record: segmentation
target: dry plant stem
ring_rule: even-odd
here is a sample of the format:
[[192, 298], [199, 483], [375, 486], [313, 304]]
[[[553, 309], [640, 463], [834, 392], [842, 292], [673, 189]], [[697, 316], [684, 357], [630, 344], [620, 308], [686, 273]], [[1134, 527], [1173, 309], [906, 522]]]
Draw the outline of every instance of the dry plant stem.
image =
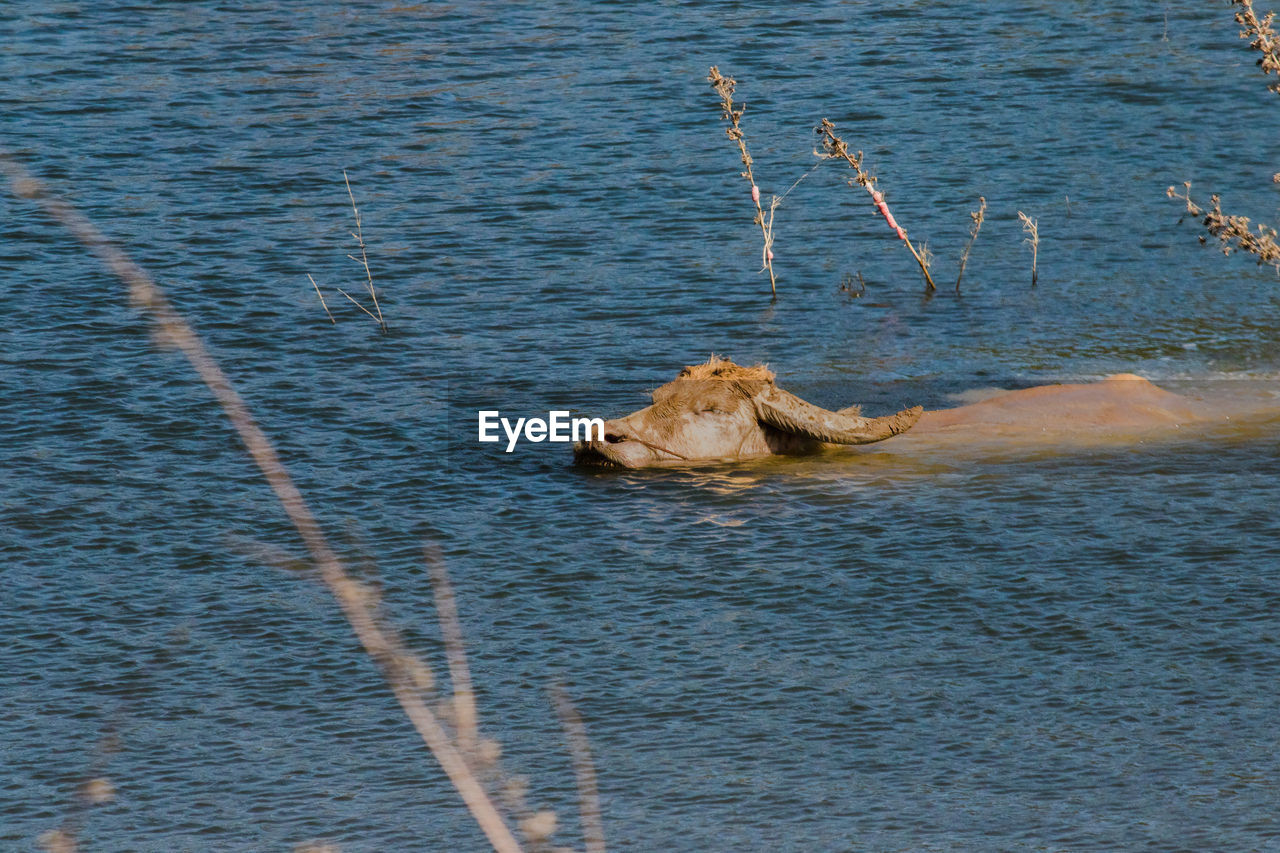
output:
[[1259, 224], [1256, 233], [1251, 230], [1248, 217], [1226, 215], [1221, 208], [1220, 197], [1215, 194], [1211, 196], [1211, 209], [1205, 210], [1193, 202], [1190, 196], [1191, 182], [1184, 182], [1184, 193], [1180, 195], [1172, 185], [1167, 190], [1167, 196], [1185, 201], [1187, 214], [1200, 219], [1208, 233], [1218, 239], [1223, 253], [1228, 255], [1237, 249], [1257, 256], [1259, 265], [1268, 263], [1280, 274], [1280, 245], [1276, 229]]
[[605, 838], [596, 775], [585, 727], [580, 716], [564, 688], [558, 685], [553, 690], [553, 699], [570, 751], [580, 797], [580, 816], [586, 853], [605, 853]]
[[429, 550], [425, 556], [428, 567], [449, 668], [453, 694], [455, 725], [460, 749], [466, 756], [474, 753], [477, 740], [477, 718], [472, 683], [453, 591], [438, 551]]
[[980, 197], [979, 209], [970, 213], [971, 220], [970, 237], [961, 255], [958, 275], [955, 287], [955, 293], [960, 294], [960, 286], [970, 253], [979, 233], [984, 220], [986, 207], [985, 197]]
[[[1274, 13], [1267, 13], [1261, 20], [1256, 16], [1252, 0], [1232, 0], [1233, 5], [1241, 7], [1234, 15], [1235, 20], [1242, 28], [1239, 37], [1252, 39], [1250, 46], [1262, 55], [1257, 62], [1264, 74], [1280, 74], [1280, 39], [1273, 27]], [[1267, 88], [1280, 95], [1280, 83], [1271, 83]]]
[[1038, 221], [1030, 218], [1021, 211], [1016, 212], [1022, 224], [1023, 231], [1029, 235], [1023, 242], [1031, 247], [1032, 255], [1032, 286], [1036, 287], [1038, 275], [1037, 267], [1039, 238], [1038, 233]]
[[[1259, 264], [1269, 264], [1280, 274], [1280, 246], [1276, 229], [1259, 223], [1255, 234], [1248, 217], [1226, 215], [1222, 210], [1220, 196], [1211, 194], [1211, 207], [1208, 211], [1195, 204], [1190, 197], [1191, 182], [1186, 181], [1182, 195], [1171, 185], [1167, 190], [1167, 196], [1185, 201], [1187, 213], [1200, 219], [1208, 233], [1217, 238], [1224, 255], [1236, 250], [1248, 252], [1256, 256]], [[1261, 20], [1257, 16], [1251, 0], [1232, 0], [1233, 5], [1241, 7], [1234, 15], [1235, 21], [1242, 27], [1240, 38], [1252, 38], [1250, 46], [1261, 53], [1258, 63], [1265, 74], [1280, 74], [1280, 39], [1273, 26], [1275, 13], [1268, 13]], [[1271, 83], [1267, 88], [1280, 95], [1280, 83]], [[1280, 183], [1280, 172], [1273, 176], [1273, 182]], [[1202, 243], [1207, 241], [1203, 235], [1199, 238]]]
[[926, 282], [926, 291], [931, 292], [937, 289], [930, 272], [930, 257], [927, 247], [922, 246], [918, 248], [909, 240], [906, 230], [898, 224], [889, 210], [883, 195], [877, 188], [877, 178], [864, 170], [862, 164], [863, 155], [861, 151], [851, 155], [848, 145], [835, 132], [834, 124], [825, 118], [816, 130], [823, 138], [824, 153], [818, 156], [845, 160], [855, 172], [855, 181], [869, 193], [878, 211], [890, 227], [909, 250], [919, 266]]
[[41, 833], [36, 843], [48, 853], [74, 853], [78, 848], [78, 839], [86, 820], [86, 814], [89, 808], [111, 802], [115, 796], [115, 786], [105, 774], [107, 765], [113, 755], [120, 750], [120, 739], [116, 732], [114, 723], [108, 723], [103, 736], [97, 746], [97, 753], [87, 770], [84, 778], [77, 787], [73, 809], [64, 819], [60, 828]]
[[336, 321], [329, 309], [321, 291], [311, 275], [307, 274], [309, 279], [313, 285], [317, 294], [328, 317], [334, 325], [336, 325]]
[[376, 311], [376, 316], [365, 308], [364, 310], [375, 318], [384, 334], [388, 329], [381, 313], [372, 279], [371, 273], [367, 260], [366, 247], [362, 237], [361, 217], [355, 202], [346, 171], [342, 171], [351, 202], [357, 229], [351, 235], [357, 240], [361, 253], [361, 257], [357, 259], [352, 254], [347, 257], [362, 263], [366, 272], [368, 289]]
[[743, 134], [740, 127], [740, 121], [746, 107], [735, 109], [733, 98], [736, 82], [733, 78], [722, 76], [716, 66], [710, 66], [708, 80], [721, 98], [722, 117], [731, 123], [725, 134], [736, 143], [745, 169], [742, 175], [750, 182], [752, 199], [756, 209], [755, 222], [760, 225], [764, 242], [762, 253], [763, 267], [769, 272], [772, 296], [776, 297], [776, 281], [772, 265], [773, 255], [773, 215], [780, 200], [775, 197], [771, 203], [767, 218], [760, 201], [760, 192], [753, 175], [753, 161], [748, 152]]
[[133, 302], [150, 313], [165, 341], [180, 350], [216, 399], [288, 515], [311, 556], [321, 579], [331, 592], [367, 654], [378, 663], [404, 711], [450, 779], [495, 850], [505, 853], [515, 853], [522, 848], [463, 758], [451, 742], [447, 732], [416, 690], [395, 653], [398, 642], [381, 627], [364, 586], [350, 576], [330, 547], [317, 522], [268, 439], [192, 327], [177, 313], [152, 277], [110, 241], [83, 215], [64, 201], [49, 194], [43, 184], [7, 156], [0, 154], [0, 169], [8, 175], [14, 194], [34, 201], [97, 256], [126, 285]]
[[46, 831], [39, 836], [37, 843], [45, 853], [76, 853], [79, 849], [76, 836], [69, 831], [64, 829]]
[[344, 291], [340, 288], [336, 288], [340, 293], [368, 315], [376, 321], [380, 322], [377, 316], [371, 312], [361, 303], [349, 294]]

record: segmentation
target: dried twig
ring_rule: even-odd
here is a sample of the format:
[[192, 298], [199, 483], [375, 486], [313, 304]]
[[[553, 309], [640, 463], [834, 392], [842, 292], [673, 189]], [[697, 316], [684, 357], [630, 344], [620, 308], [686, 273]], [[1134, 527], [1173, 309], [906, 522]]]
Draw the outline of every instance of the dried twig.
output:
[[345, 291], [340, 288], [335, 289], [373, 319], [381, 324], [377, 316], [371, 312], [360, 302]]
[[[1275, 12], [1269, 12], [1260, 20], [1255, 13], [1252, 0], [1232, 0], [1232, 4], [1241, 7], [1234, 15], [1235, 20], [1242, 28], [1239, 37], [1252, 39], [1249, 46], [1261, 53], [1257, 63], [1265, 74], [1280, 74], [1280, 39], [1273, 27]], [[1280, 95], [1280, 82], [1269, 84], [1268, 89]]]
[[367, 314], [375, 319], [383, 333], [387, 333], [387, 327], [381, 312], [367, 259], [366, 247], [362, 235], [362, 223], [360, 214], [355, 202], [346, 171], [344, 170], [343, 175], [352, 205], [356, 228], [356, 232], [351, 232], [351, 236], [356, 239], [361, 253], [360, 259], [348, 254], [349, 258], [362, 264], [366, 273], [367, 287], [373, 303], [376, 314], [370, 311], [357, 301], [345, 293], [343, 295], [358, 305]]
[[[1276, 229], [1260, 223], [1253, 232], [1249, 217], [1227, 215], [1222, 211], [1220, 197], [1214, 193], [1210, 198], [1211, 207], [1207, 210], [1194, 203], [1190, 197], [1191, 181], [1184, 181], [1181, 195], [1174, 186], [1167, 187], [1166, 196], [1184, 201], [1187, 213], [1201, 220], [1208, 234], [1218, 239], [1220, 247], [1226, 256], [1237, 249], [1257, 256], [1259, 265], [1269, 264], [1280, 274], [1280, 246]], [[1232, 4], [1240, 7], [1233, 17], [1242, 28], [1239, 37], [1252, 39], [1250, 46], [1262, 54], [1257, 62], [1265, 74], [1280, 74], [1280, 39], [1273, 26], [1275, 15], [1272, 11], [1259, 20], [1251, 0], [1232, 0]], [[1268, 89], [1280, 95], [1280, 82], [1269, 84]], [[1280, 183], [1280, 172], [1272, 177], [1273, 182]], [[1202, 234], [1199, 239], [1203, 243], [1208, 242]]]
[[111, 802], [115, 797], [115, 786], [105, 774], [106, 768], [112, 757], [120, 748], [120, 739], [113, 725], [109, 725], [104, 735], [99, 741], [96, 754], [85, 776], [76, 789], [73, 809], [59, 828], [41, 833], [36, 842], [47, 853], [76, 853], [79, 848], [79, 838], [86, 820], [86, 814], [89, 808]]
[[1038, 221], [1030, 218], [1021, 211], [1016, 212], [1022, 224], [1023, 231], [1029, 235], [1023, 242], [1031, 247], [1032, 255], [1032, 286], [1036, 287], [1038, 275], [1037, 267], [1039, 238], [1038, 233]]
[[716, 67], [711, 65], [708, 80], [721, 98], [722, 117], [731, 123], [726, 129], [726, 135], [737, 144], [745, 170], [741, 175], [750, 182], [752, 200], [757, 211], [753, 221], [761, 227], [764, 243], [762, 251], [763, 268], [769, 272], [772, 295], [776, 297], [776, 281], [772, 265], [774, 254], [772, 249], [773, 241], [773, 215], [781, 199], [775, 196], [771, 200], [767, 216], [761, 204], [759, 188], [754, 178], [753, 161], [748, 152], [740, 123], [745, 107], [735, 108], [733, 98], [736, 82], [733, 78], [722, 76]]
[[551, 693], [571, 755], [580, 798], [580, 816], [586, 853], [605, 853], [605, 837], [595, 771], [585, 727], [579, 714], [563, 687], [556, 685]]
[[[377, 612], [377, 601], [366, 585], [352, 577], [330, 545], [271, 443], [193, 328], [178, 314], [154, 280], [75, 208], [53, 195], [22, 167], [0, 152], [0, 170], [8, 175], [14, 194], [37, 203], [103, 261], [127, 287], [133, 302], [150, 313], [165, 341], [180, 350], [214, 396], [277, 497], [310, 554], [321, 580], [329, 589], [366, 652], [379, 665], [405, 713], [448, 776], [492, 846], [501, 853], [517, 853], [523, 849], [440, 720], [423, 699], [413, 656], [405, 651], [397, 636], [384, 625]], [[47, 840], [50, 844], [63, 843], [66, 839], [53, 833]]]
[[458, 617], [455, 598], [441, 559], [437, 551], [428, 551], [426, 558], [436, 603], [436, 607], [450, 672], [450, 678], [453, 694], [453, 716], [459, 744], [464, 753], [470, 753], [475, 750], [477, 742], [477, 716], [469, 667], [467, 662], [460, 621]]
[[41, 833], [37, 840], [38, 845], [46, 853], [78, 853], [79, 849], [76, 835], [69, 830], [60, 828], [55, 830], [51, 830]]
[[[1236, 250], [1245, 251], [1257, 257], [1259, 265], [1269, 264], [1280, 274], [1280, 245], [1277, 241], [1277, 229], [1258, 223], [1256, 233], [1251, 230], [1248, 217], [1226, 215], [1222, 210], [1219, 196], [1215, 194], [1210, 197], [1211, 209], [1205, 210], [1193, 202], [1190, 196], [1191, 182], [1186, 181], [1182, 195], [1171, 185], [1167, 190], [1166, 196], [1184, 201], [1187, 214], [1200, 219], [1207, 232], [1218, 239], [1225, 256]], [[1201, 243], [1206, 242], [1206, 237], [1200, 236]]]
[[970, 237], [960, 257], [959, 268], [955, 289], [956, 293], [960, 293], [960, 285], [972, 247], [976, 241], [984, 220], [986, 205], [985, 197], [979, 197], [980, 204], [978, 210], [970, 212], [971, 226], [969, 233]]
[[315, 281], [310, 274], [307, 275], [319, 297], [323, 307], [332, 324], [336, 325], [336, 321], [329, 309], [321, 291]]
[[840, 290], [848, 294], [850, 298], [859, 298], [866, 294], [866, 282], [860, 270], [855, 275], [846, 273], [842, 278], [840, 286]]
[[918, 264], [925, 278], [927, 291], [931, 292], [936, 290], [930, 271], [930, 262], [931, 256], [926, 246], [917, 247], [909, 240], [906, 230], [897, 223], [889, 209], [882, 193], [877, 186], [878, 179], [864, 170], [862, 163], [864, 153], [851, 154], [848, 145], [835, 132], [834, 124], [825, 117], [816, 131], [822, 137], [823, 153], [818, 156], [830, 159], [844, 159], [855, 172], [854, 181], [865, 189], [871, 196], [879, 213], [896, 235], [907, 247]]

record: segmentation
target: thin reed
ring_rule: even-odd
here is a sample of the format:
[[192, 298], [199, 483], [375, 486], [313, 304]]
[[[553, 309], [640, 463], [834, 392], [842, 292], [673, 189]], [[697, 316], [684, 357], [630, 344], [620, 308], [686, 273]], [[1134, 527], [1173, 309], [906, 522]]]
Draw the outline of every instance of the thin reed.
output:
[[336, 321], [328, 307], [322, 292], [312, 276], [308, 272], [307, 276], [316, 292], [326, 313], [332, 324], [336, 325]]
[[710, 66], [708, 80], [721, 98], [722, 117], [730, 123], [725, 133], [737, 145], [744, 168], [742, 175], [750, 183], [752, 200], [756, 210], [754, 222], [760, 226], [764, 243], [762, 251], [763, 269], [769, 272], [772, 295], [776, 298], [776, 282], [773, 266], [773, 218], [775, 210], [781, 200], [776, 196], [771, 199], [767, 216], [760, 200], [761, 194], [754, 176], [753, 161], [748, 151], [740, 123], [746, 107], [737, 108], [733, 100], [736, 84], [735, 79], [721, 75], [716, 66]]
[[984, 221], [986, 206], [985, 197], [979, 196], [979, 208], [975, 211], [970, 212], [971, 224], [968, 241], [965, 246], [960, 257], [958, 274], [954, 291], [959, 295], [962, 280], [972, 248], [978, 236]]
[[1028, 235], [1022, 242], [1029, 246], [1032, 254], [1032, 287], [1037, 286], [1038, 274], [1038, 247], [1039, 243], [1038, 226], [1038, 221], [1028, 216], [1019, 210], [1017, 214], [1022, 225], [1022, 231]]
[[580, 715], [563, 687], [558, 685], [553, 688], [552, 696], [571, 755], [580, 799], [579, 810], [586, 853], [605, 853], [605, 837], [597, 781], [586, 730]]
[[[524, 849], [489, 789], [498, 786], [527, 844], [534, 849], [545, 847], [557, 821], [551, 811], [532, 812], [523, 806], [523, 782], [498, 771], [499, 746], [476, 735], [474, 703], [453, 595], [442, 561], [433, 551], [426, 554], [446, 643], [455, 696], [433, 709], [427, 700], [436, 682], [428, 665], [406, 646], [383, 612], [377, 588], [356, 578], [337, 556], [271, 442], [191, 325], [176, 311], [156, 282], [76, 209], [52, 193], [19, 164], [0, 151], [0, 170], [8, 176], [13, 194], [36, 203], [98, 257], [124, 284], [133, 302], [149, 313], [156, 325], [156, 338], [181, 352], [215, 398], [284, 509], [309, 554], [315, 575], [328, 588], [366, 653], [376, 662], [402, 709], [444, 771], [495, 851], [515, 853]], [[66, 827], [46, 833], [41, 842], [46, 850], [69, 853], [77, 848], [74, 828]], [[86, 789], [85, 801], [98, 802], [110, 796], [111, 790], [105, 780]], [[589, 843], [595, 844], [594, 828]]]
[[362, 220], [352, 192], [347, 172], [343, 170], [344, 179], [351, 203], [356, 226], [356, 231], [350, 233], [356, 240], [360, 250], [360, 259], [349, 253], [349, 258], [362, 264], [366, 274], [367, 288], [376, 313], [368, 311], [364, 306], [345, 293], [343, 295], [357, 304], [376, 321], [384, 335], [387, 331], [387, 326], [380, 309], [367, 258], [366, 246], [362, 234]]
[[438, 554], [428, 551], [427, 561], [450, 674], [450, 680], [453, 691], [453, 718], [459, 746], [466, 752], [475, 751], [477, 744], [477, 717], [472, 684], [455, 599], [441, 560]]
[[836, 134], [834, 125], [828, 118], [823, 118], [816, 131], [822, 138], [823, 152], [822, 157], [829, 159], [842, 159], [854, 170], [855, 176], [850, 186], [855, 183], [863, 187], [871, 197], [877, 210], [897, 237], [908, 249], [919, 266], [925, 279], [927, 292], [937, 290], [930, 271], [932, 256], [926, 245], [915, 246], [910, 240], [907, 231], [899, 225], [890, 211], [883, 194], [878, 188], [878, 179], [863, 168], [863, 151], [852, 154], [846, 142]]
[[[360, 258], [350, 253], [347, 257], [361, 264], [366, 274], [366, 287], [372, 302], [373, 310], [341, 288], [335, 287], [338, 292], [376, 322], [384, 335], [388, 329], [382, 314], [367, 257], [367, 250], [362, 231], [362, 219], [354, 198], [347, 172], [343, 171], [344, 180], [352, 207], [356, 230], [351, 232], [351, 236], [356, 240], [360, 253]], [[336, 320], [329, 308], [322, 292], [312, 276], [308, 272], [307, 277], [311, 282], [331, 323], [336, 325]]]

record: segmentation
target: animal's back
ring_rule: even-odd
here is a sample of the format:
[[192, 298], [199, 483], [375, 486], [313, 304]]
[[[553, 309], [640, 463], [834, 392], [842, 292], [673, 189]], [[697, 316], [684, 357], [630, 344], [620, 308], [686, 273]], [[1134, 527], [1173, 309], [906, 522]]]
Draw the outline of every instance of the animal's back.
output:
[[1016, 434], [1130, 432], [1172, 427], [1201, 422], [1213, 416], [1212, 408], [1201, 402], [1165, 390], [1134, 374], [1119, 374], [1102, 381], [1084, 384], [1047, 385], [999, 394], [979, 402], [950, 409], [926, 412], [911, 433], [917, 434], [984, 430], [1003, 435]]

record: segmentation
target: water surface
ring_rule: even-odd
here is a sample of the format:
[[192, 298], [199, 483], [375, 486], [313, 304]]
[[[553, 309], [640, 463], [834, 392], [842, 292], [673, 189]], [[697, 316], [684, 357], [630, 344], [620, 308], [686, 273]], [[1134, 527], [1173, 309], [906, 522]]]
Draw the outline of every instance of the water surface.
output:
[[[1225, 10], [1179, 0], [1136, 11], [1072, 2], [731, 4], [156, 3], [18, 2], [0, 9], [0, 140], [155, 274], [244, 395], [343, 554], [381, 579], [389, 609], [417, 650], [443, 666], [421, 544], [439, 542], [455, 581], [486, 728], [574, 838], [573, 772], [544, 688], [567, 683], [591, 731], [611, 846], [639, 850], [1268, 849], [1276, 845], [1280, 460], [1274, 423], [1162, 443], [896, 461], [798, 460], [647, 473], [576, 471], [564, 446], [524, 446], [511, 455], [473, 441], [475, 408], [620, 414], [645, 404], [645, 392], [712, 352], [770, 364], [787, 387], [824, 405], [946, 406], [964, 391], [1131, 373], [1203, 389], [1243, 382], [1264, 397], [1280, 368], [1280, 294], [1274, 272], [1201, 246], [1164, 188], [1191, 179], [1198, 198], [1220, 191], [1229, 209], [1273, 222], [1277, 104]], [[207, 393], [177, 354], [160, 348], [114, 278], [28, 201], [0, 197], [5, 308], [0, 396], [4, 448], [0, 681], [0, 845], [23, 850], [64, 818], [106, 732], [121, 742], [105, 769], [119, 796], [83, 816], [87, 849], [262, 850], [327, 837], [347, 850], [485, 849], [482, 839], [323, 590], [262, 562], [258, 542], [300, 554], [296, 536]], [[898, 220], [935, 252], [941, 293], [927, 301], [914, 263], [834, 163], [808, 174], [775, 215], [779, 300], [770, 302], [746, 185], [705, 77], [711, 63], [736, 78], [761, 189], [779, 195], [813, 166], [814, 124], [829, 116], [880, 178]], [[389, 335], [332, 290], [361, 287], [343, 170], [350, 174]], [[978, 195], [990, 205], [959, 296], [950, 287]], [[1039, 285], [1033, 289], [1017, 210], [1040, 221]], [[327, 320], [306, 274], [324, 286], [338, 325]], [[869, 290], [853, 300], [839, 283], [861, 272]]]

